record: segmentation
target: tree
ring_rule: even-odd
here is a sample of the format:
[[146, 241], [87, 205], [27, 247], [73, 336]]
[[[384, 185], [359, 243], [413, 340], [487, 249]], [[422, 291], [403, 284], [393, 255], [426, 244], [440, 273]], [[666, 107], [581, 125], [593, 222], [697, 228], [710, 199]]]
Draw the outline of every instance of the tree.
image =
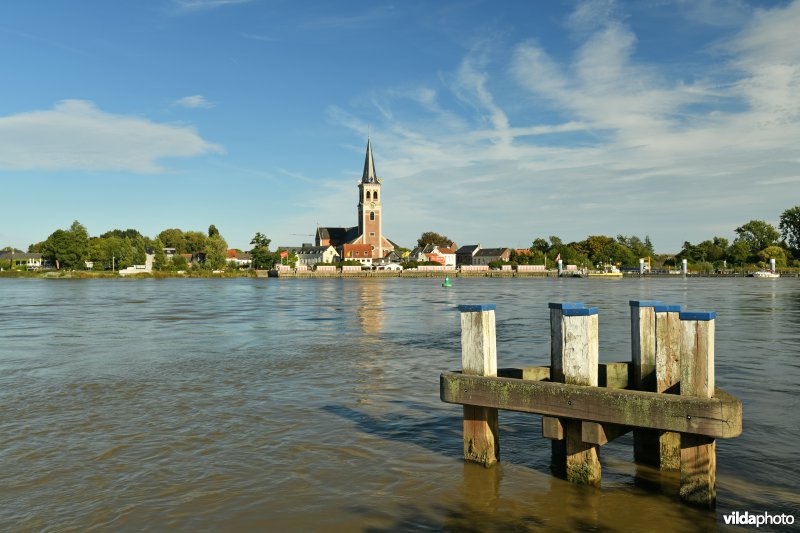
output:
[[648, 251], [650, 256], [656, 255], [655, 254], [654, 249], [654, 247], [650, 238], [648, 234], [647, 236], [646, 234], [644, 244], [645, 247]]
[[772, 225], [760, 220], [752, 220], [734, 230], [738, 235], [737, 239], [749, 243], [752, 256], [771, 245], [776, 244], [781, 234]]
[[206, 239], [206, 257], [205, 261], [206, 267], [212, 270], [217, 270], [221, 269], [225, 266], [227, 258], [227, 242], [217, 233], [213, 236]]
[[770, 259], [775, 259], [777, 268], [784, 268], [787, 264], [787, 259], [786, 252], [781, 246], [773, 245], [762, 250], [758, 253], [759, 259], [765, 263], [768, 263]]
[[183, 238], [185, 249], [185, 253], [190, 253], [195, 254], [205, 251], [207, 238], [204, 233], [195, 231], [188, 231], [183, 233]]
[[269, 251], [269, 246], [271, 240], [258, 231], [250, 243], [253, 247], [250, 252], [254, 269], [267, 269], [272, 267], [275, 262], [275, 254]]
[[417, 243], [419, 247], [423, 247], [429, 245], [433, 245], [445, 247], [450, 247], [455, 243], [447, 237], [431, 231], [421, 233], [421, 237], [418, 239]]
[[532, 243], [530, 250], [533, 252], [537, 250], [543, 254], [547, 253], [550, 247], [546, 239], [540, 238], [536, 238]]
[[177, 254], [188, 253], [185, 245], [183, 231], [177, 228], [170, 228], [162, 231], [157, 237], [163, 243], [164, 247], [175, 249]]
[[782, 236], [788, 247], [799, 260], [800, 258], [800, 205], [795, 207], [785, 210], [780, 217], [779, 228]]
[[737, 264], [741, 265], [746, 263], [749, 259], [751, 254], [750, 249], [750, 245], [745, 241], [737, 239], [727, 250], [727, 256], [729, 260], [733, 262], [733, 264]]
[[77, 221], [74, 221], [68, 230], [57, 230], [52, 234], [48, 238], [42, 245], [42, 254], [44, 258], [56, 265], [56, 268], [84, 269], [86, 259], [88, 259], [89, 243], [88, 233], [85, 227]]
[[220, 234], [218, 230], [214, 224], [211, 224], [208, 229], [208, 237], [210, 237], [219, 236]]
[[163, 270], [166, 265], [166, 257], [164, 252], [164, 248], [163, 244], [160, 239], [156, 238], [153, 243], [154, 253], [154, 257], [153, 268], [158, 271]]

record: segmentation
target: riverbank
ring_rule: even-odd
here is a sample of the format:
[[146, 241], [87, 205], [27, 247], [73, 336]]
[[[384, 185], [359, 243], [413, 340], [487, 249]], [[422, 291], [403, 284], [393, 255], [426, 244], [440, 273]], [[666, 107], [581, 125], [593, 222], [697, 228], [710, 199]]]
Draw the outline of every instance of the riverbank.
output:
[[[370, 270], [337, 272], [315, 271], [283, 271], [251, 270], [218, 272], [206, 271], [195, 271], [179, 272], [159, 271], [121, 276], [116, 272], [74, 271], [34, 271], [0, 271], [0, 278], [71, 279], [152, 279], [197, 278], [291, 278], [313, 279], [322, 278], [494, 278], [559, 278], [557, 271], [507, 271], [500, 270], [478, 271], [419, 271], [415, 270], [395, 271], [376, 271]], [[752, 273], [738, 272], [721, 273], [653, 274], [624, 273], [622, 276], [608, 279], [653, 278], [663, 279], [702, 278], [737, 278], [752, 277]], [[800, 272], [781, 272], [781, 278], [800, 278]], [[562, 277], [580, 277], [567, 275]]]

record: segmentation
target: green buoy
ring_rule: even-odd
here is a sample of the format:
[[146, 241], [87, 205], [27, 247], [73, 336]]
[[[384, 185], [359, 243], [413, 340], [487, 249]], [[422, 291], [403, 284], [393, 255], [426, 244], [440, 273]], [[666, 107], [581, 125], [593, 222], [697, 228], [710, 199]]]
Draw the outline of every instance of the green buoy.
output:
[[452, 287], [452, 284], [449, 277], [450, 276], [446, 276], [444, 282], [442, 283], [442, 287]]

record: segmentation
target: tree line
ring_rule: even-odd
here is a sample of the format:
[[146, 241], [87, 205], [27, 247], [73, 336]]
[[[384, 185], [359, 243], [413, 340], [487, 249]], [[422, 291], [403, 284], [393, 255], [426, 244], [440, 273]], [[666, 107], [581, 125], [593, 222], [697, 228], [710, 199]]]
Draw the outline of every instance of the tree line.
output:
[[[725, 267], [763, 266], [771, 259], [775, 259], [777, 267], [800, 267], [800, 205], [786, 210], [781, 214], [778, 228], [762, 220], [751, 220], [735, 229], [736, 237], [732, 242], [725, 238], [716, 236], [696, 244], [686, 241], [677, 255], [655, 254], [650, 236], [589, 236], [581, 241], [565, 243], [557, 236], [535, 238], [527, 250], [512, 250], [510, 262], [517, 264], [552, 264], [559, 257], [564, 263], [588, 267], [612, 264], [624, 267], [637, 267], [640, 257], [650, 257], [652, 268], [677, 267], [684, 258], [697, 270], [718, 270]], [[154, 269], [159, 270], [184, 270], [189, 267], [183, 253], [203, 260], [193, 262], [192, 268], [218, 270], [227, 265], [227, 243], [213, 223], [205, 232], [167, 228], [151, 239], [134, 229], [115, 229], [91, 238], [86, 228], [76, 220], [69, 228], [55, 230], [46, 240], [29, 245], [28, 252], [41, 253], [44, 259], [57, 268], [84, 270], [88, 261], [94, 270], [116, 270], [144, 263], [148, 251], [154, 253]], [[295, 264], [297, 257], [291, 253], [269, 250], [271, 240], [258, 231], [251, 241], [253, 268], [268, 269], [279, 263]], [[457, 244], [444, 235], [429, 231], [423, 233], [417, 241], [418, 247], [430, 244], [455, 248]], [[166, 261], [164, 247], [176, 249], [172, 261]]]
[[[154, 253], [154, 270], [182, 270], [188, 268], [188, 262], [182, 254], [191, 254], [193, 258], [202, 257], [202, 261], [194, 261], [191, 268], [215, 270], [226, 266], [227, 258], [227, 243], [213, 224], [208, 229], [207, 233], [196, 231], [185, 231], [175, 228], [165, 229], [154, 238], [145, 236], [135, 229], [114, 229], [92, 238], [83, 224], [76, 220], [66, 229], [57, 229], [44, 240], [30, 245], [28, 249], [28, 253], [41, 253], [44, 260], [57, 269], [84, 270], [90, 265], [92, 270], [119, 270], [130, 266], [145, 264], [147, 253]], [[167, 261], [164, 251], [165, 247], [175, 249], [175, 255], [171, 261]]]

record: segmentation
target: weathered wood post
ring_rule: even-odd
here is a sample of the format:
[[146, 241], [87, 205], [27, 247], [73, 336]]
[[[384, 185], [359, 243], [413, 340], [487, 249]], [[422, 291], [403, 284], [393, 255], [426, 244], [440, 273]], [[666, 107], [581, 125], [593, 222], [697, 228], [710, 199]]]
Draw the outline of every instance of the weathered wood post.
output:
[[[598, 387], [599, 342], [598, 333], [598, 308], [585, 308], [581, 303], [550, 303], [551, 315], [551, 382]], [[562, 428], [563, 440], [553, 440], [553, 461], [560, 461], [563, 453], [567, 481], [584, 484], [599, 484], [601, 479], [601, 468], [596, 444], [583, 442], [582, 420], [559, 419]]]
[[[656, 392], [655, 354], [656, 350], [655, 319], [654, 306], [662, 304], [657, 301], [630, 301], [631, 319], [631, 340], [633, 375], [633, 389], [651, 392]], [[659, 448], [658, 432], [644, 429], [634, 429], [634, 461], [659, 466], [658, 452]]]
[[[680, 392], [682, 396], [691, 396], [709, 398], [713, 396], [715, 384], [714, 373], [714, 354], [715, 312], [680, 312], [681, 340], [680, 361], [681, 373]], [[716, 498], [716, 459], [715, 442], [713, 438], [695, 434], [681, 433], [681, 466], [680, 496], [683, 500], [700, 506], [714, 507]]]
[[[681, 336], [680, 305], [657, 305], [653, 307], [655, 318], [655, 369], [656, 385], [655, 392], [677, 394], [679, 387], [681, 369], [680, 364]], [[680, 433], [664, 431], [658, 431], [658, 465], [661, 470], [672, 470], [676, 471], [680, 469]]]
[[[462, 372], [467, 375], [489, 376], [497, 377], [497, 369], [495, 318], [495, 304], [486, 305], [460, 305], [461, 319]], [[479, 463], [489, 467], [498, 461], [499, 454], [498, 410], [493, 408], [463, 405], [464, 417], [463, 424], [464, 454], [465, 460]]]

